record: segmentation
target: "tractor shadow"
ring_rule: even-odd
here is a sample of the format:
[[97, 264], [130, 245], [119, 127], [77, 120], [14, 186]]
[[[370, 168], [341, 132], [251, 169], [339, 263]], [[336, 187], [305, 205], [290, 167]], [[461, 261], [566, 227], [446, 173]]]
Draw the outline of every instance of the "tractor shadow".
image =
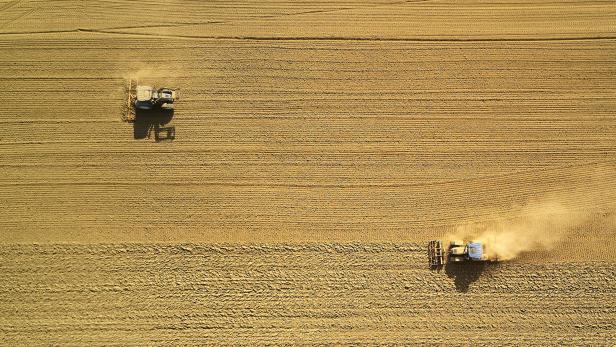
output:
[[137, 109], [133, 123], [134, 139], [150, 139], [154, 132], [154, 138], [156, 142], [165, 141], [172, 141], [175, 137], [175, 127], [171, 126], [164, 126], [170, 123], [173, 118], [174, 113], [174, 109], [168, 110], [163, 109], [141, 110]]
[[445, 266], [445, 272], [449, 278], [453, 278], [455, 287], [458, 292], [464, 293], [468, 292], [470, 285], [478, 280], [483, 272], [497, 266], [497, 263], [487, 262], [465, 262], [461, 263], [447, 263]]

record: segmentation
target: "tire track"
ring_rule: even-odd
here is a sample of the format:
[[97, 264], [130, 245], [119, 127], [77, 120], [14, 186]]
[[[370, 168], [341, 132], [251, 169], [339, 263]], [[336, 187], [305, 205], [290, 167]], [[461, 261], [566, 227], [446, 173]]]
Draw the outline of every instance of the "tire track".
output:
[[[163, 245], [28, 245], [0, 247], [0, 268], [5, 278], [0, 285], [0, 328], [5, 344], [41, 343], [70, 343], [95, 344], [111, 342], [126, 344], [242, 344], [264, 343], [301, 344], [458, 343], [461, 334], [470, 343], [504, 344], [515, 341], [545, 345], [578, 343], [609, 344], [614, 340], [616, 279], [610, 263], [545, 263], [541, 264], [505, 263], [497, 266], [458, 272], [433, 273], [425, 268], [425, 247], [413, 244], [326, 244], [298, 245], [203, 245], [199, 244]], [[482, 306], [471, 316], [467, 310], [451, 310], [452, 306]]]

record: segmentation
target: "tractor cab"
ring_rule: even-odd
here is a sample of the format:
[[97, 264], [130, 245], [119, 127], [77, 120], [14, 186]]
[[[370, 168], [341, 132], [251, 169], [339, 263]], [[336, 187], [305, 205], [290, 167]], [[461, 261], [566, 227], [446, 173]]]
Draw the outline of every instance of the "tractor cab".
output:
[[173, 103], [173, 102], [177, 97], [177, 92], [171, 89], [166, 88], [162, 88], [157, 91], [158, 96], [158, 100], [169, 103]]
[[451, 262], [463, 262], [467, 260], [467, 248], [463, 241], [453, 241], [449, 243], [448, 252], [448, 261]]

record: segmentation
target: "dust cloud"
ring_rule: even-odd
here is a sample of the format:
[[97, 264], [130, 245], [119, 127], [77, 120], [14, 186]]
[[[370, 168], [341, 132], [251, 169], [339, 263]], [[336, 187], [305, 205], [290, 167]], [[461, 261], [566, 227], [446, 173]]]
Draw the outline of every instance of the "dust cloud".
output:
[[134, 63], [135, 67], [131, 71], [124, 74], [125, 78], [139, 79], [156, 78], [159, 74], [160, 68], [153, 67], [146, 64], [142, 64]]
[[176, 89], [179, 82], [179, 79], [182, 75], [181, 68], [176, 64], [174, 65], [167, 62], [146, 62], [138, 61], [128, 64], [121, 76], [126, 80], [131, 79], [139, 81], [142, 83], [147, 83], [157, 85], [164, 85]]
[[505, 220], [482, 222], [459, 226], [456, 228], [456, 232], [447, 236], [446, 240], [452, 241], [456, 240], [463, 241], [481, 241], [485, 246], [484, 253], [490, 260], [512, 260], [524, 252], [553, 249], [569, 232], [585, 223], [592, 217], [593, 213], [587, 210], [575, 210], [556, 198], [530, 202], [523, 206], [509, 218]]

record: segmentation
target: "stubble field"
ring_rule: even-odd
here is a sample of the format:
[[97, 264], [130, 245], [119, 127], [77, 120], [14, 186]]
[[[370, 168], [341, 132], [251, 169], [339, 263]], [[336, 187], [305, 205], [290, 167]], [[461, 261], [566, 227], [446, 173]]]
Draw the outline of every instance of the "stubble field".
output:
[[[461, 335], [477, 343], [613, 344], [616, 246], [616, 40], [615, 7], [612, 1], [459, 3], [436, 1], [255, 2], [145, 1], [0, 1], [0, 84], [2, 92], [0, 148], [0, 206], [3, 212], [0, 237], [0, 342], [8, 345], [42, 343], [76, 344], [363, 343], [460, 342]], [[533, 250], [506, 264], [432, 273], [426, 269], [425, 243], [474, 224], [523, 225], [536, 214], [543, 215], [537, 233], [559, 236], [550, 250]], [[147, 122], [122, 123], [125, 81], [133, 75], [145, 83], [179, 87], [181, 99], [169, 124], [176, 128], [175, 140], [156, 142]], [[545, 205], [563, 207], [544, 216]]]

